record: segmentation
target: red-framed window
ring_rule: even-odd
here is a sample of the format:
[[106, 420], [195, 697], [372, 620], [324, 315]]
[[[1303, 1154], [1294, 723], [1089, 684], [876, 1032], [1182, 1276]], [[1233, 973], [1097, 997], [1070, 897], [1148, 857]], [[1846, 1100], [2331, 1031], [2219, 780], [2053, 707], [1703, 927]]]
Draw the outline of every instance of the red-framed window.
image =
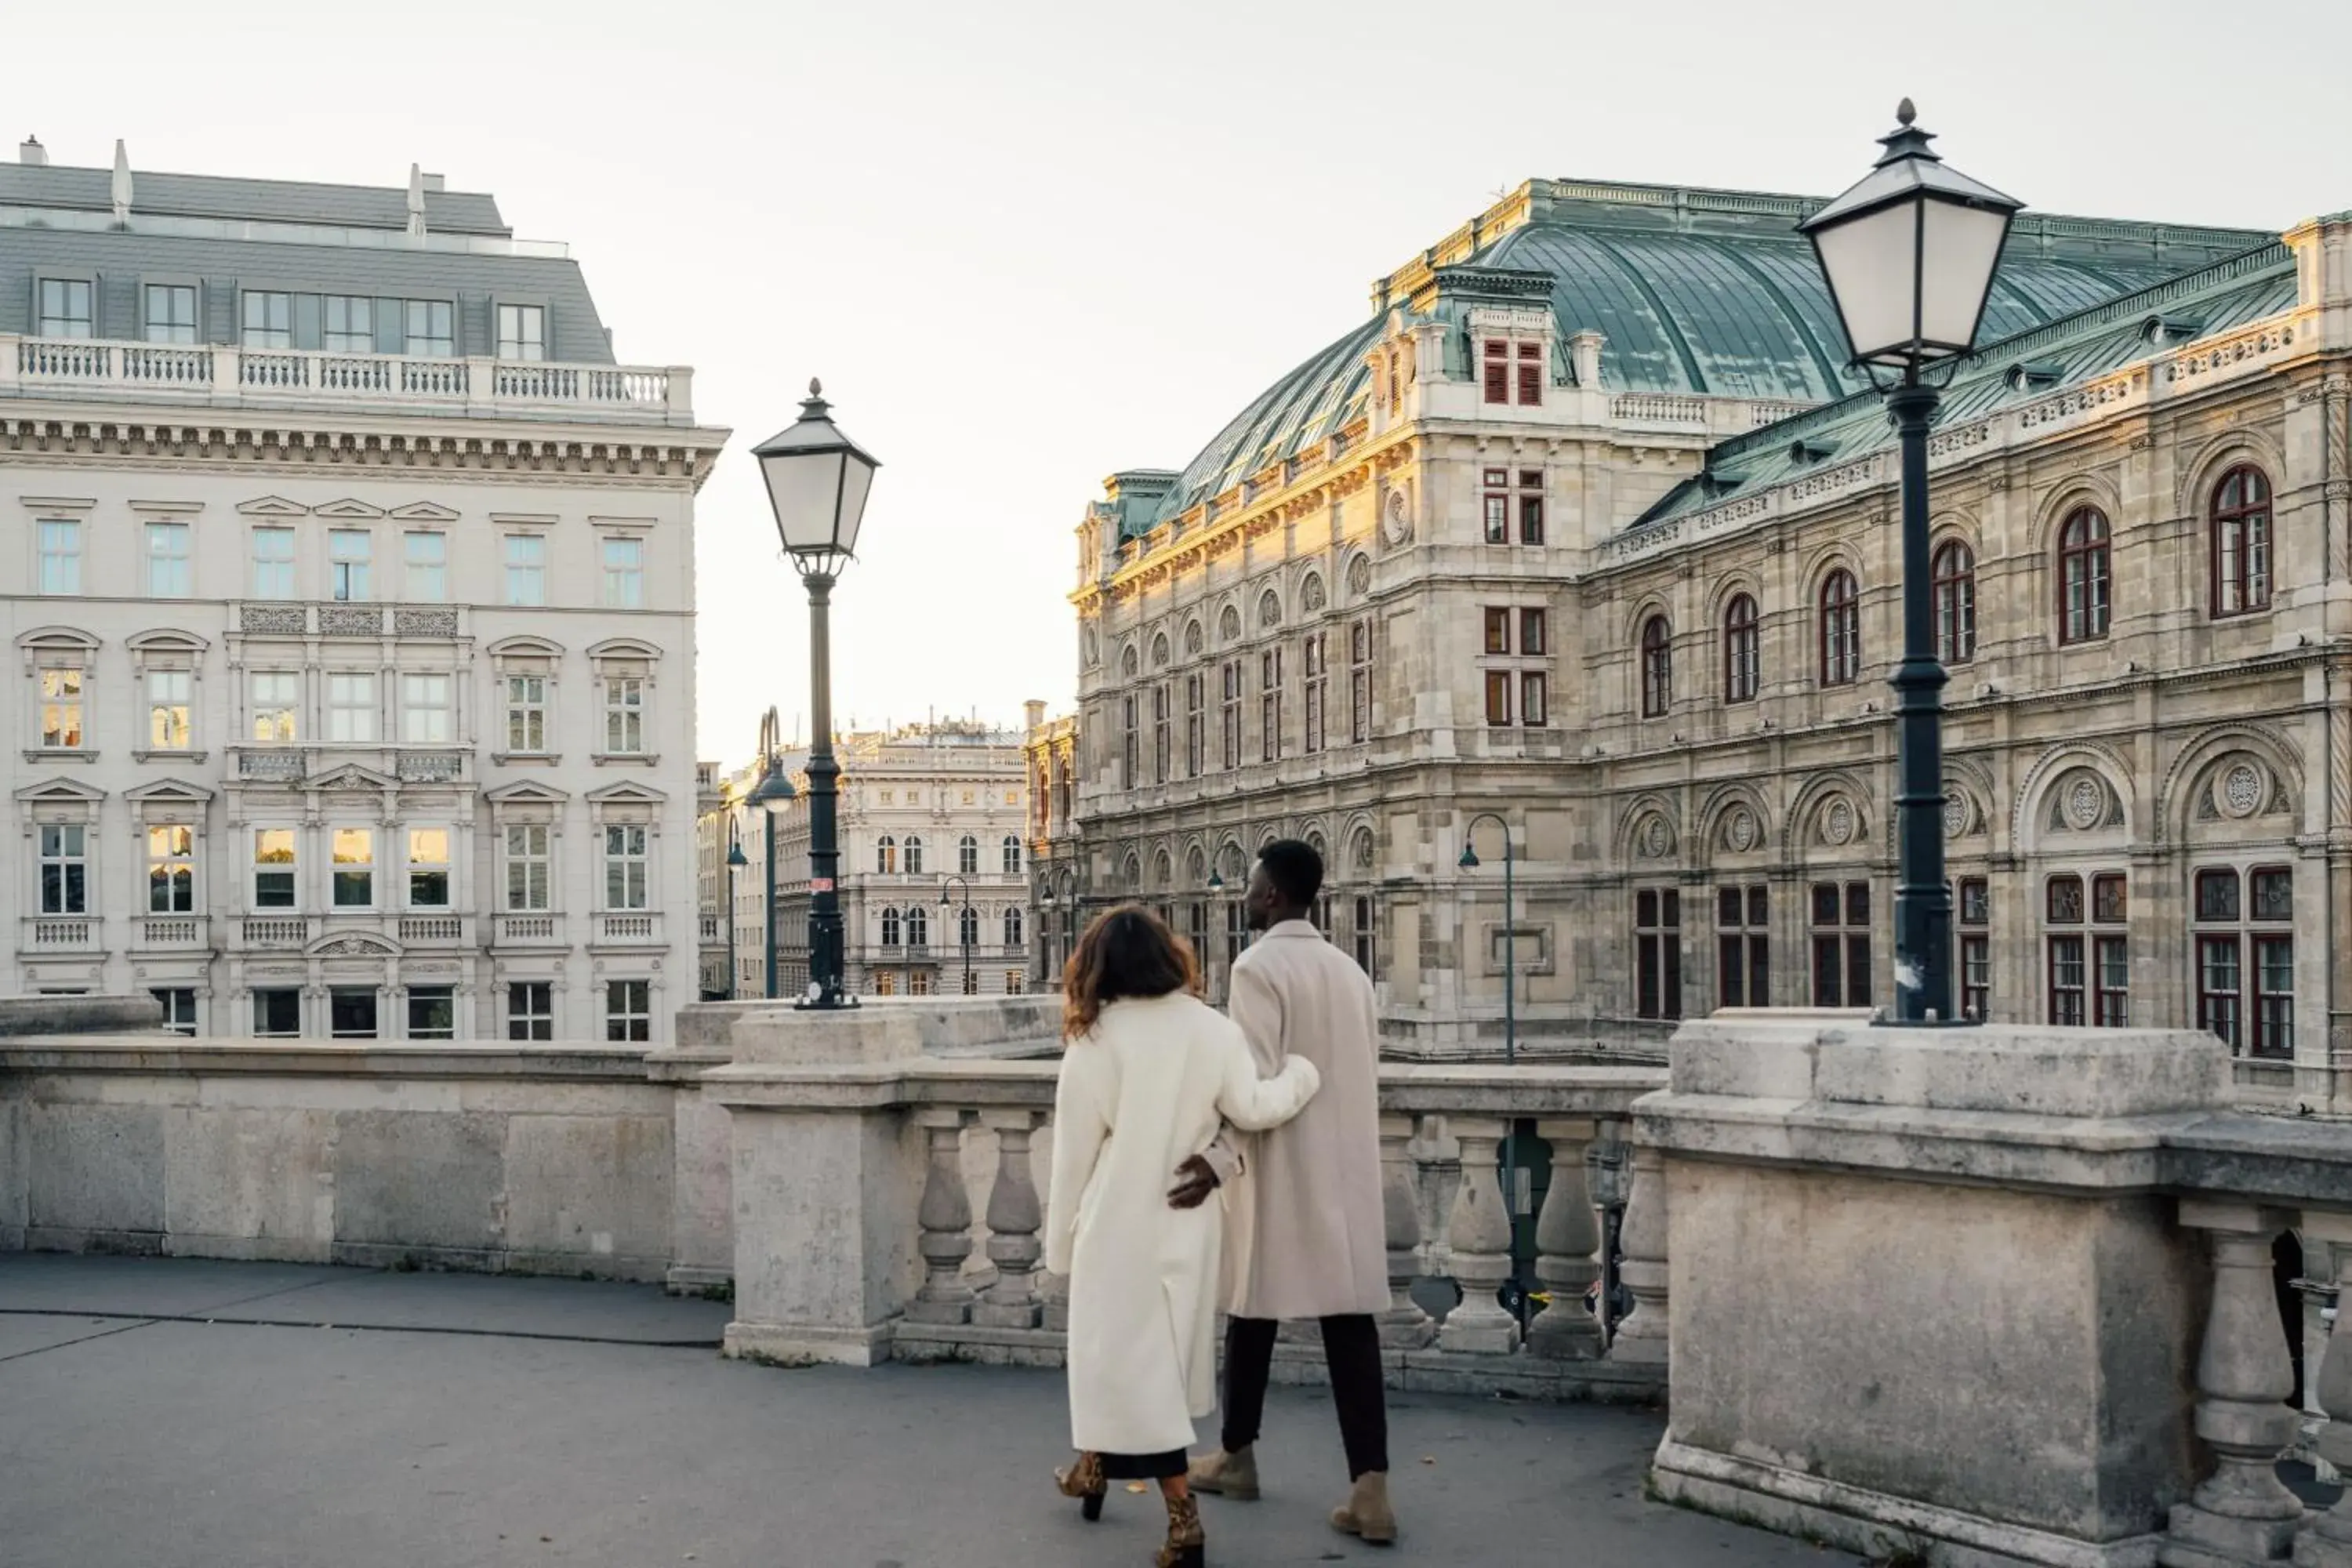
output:
[[1509, 345], [1505, 340], [1491, 339], [1485, 341], [1483, 353], [1483, 391], [1485, 403], [1491, 405], [1507, 405], [1510, 400], [1510, 374]]
[[1754, 700], [1758, 693], [1760, 662], [1760, 641], [1757, 605], [1754, 597], [1745, 592], [1735, 595], [1727, 606], [1724, 617], [1724, 691], [1726, 702], [1741, 702]]
[[1483, 530], [1485, 542], [1490, 544], [1508, 544], [1512, 498], [1509, 484], [1509, 470], [1503, 468], [1487, 468], [1483, 471]]
[[1519, 342], [1516, 347], [1517, 402], [1522, 405], [1536, 406], [1542, 404], [1545, 379], [1542, 344], [1531, 342]]
[[1672, 633], [1666, 616], [1654, 614], [1644, 622], [1641, 635], [1642, 711], [1646, 718], [1665, 714], [1672, 700]]
[[2214, 489], [2211, 505], [2211, 615], [2217, 618], [2268, 609], [2272, 597], [2272, 491], [2265, 474], [2252, 466], [2239, 466], [2227, 472]]
[[1718, 888], [1717, 927], [1719, 1005], [1729, 1007], [1759, 1007], [1770, 1005], [1769, 911], [1769, 889], [1763, 884]]
[[1818, 882], [1811, 888], [1811, 912], [1812, 1005], [1818, 1007], [1869, 1007], [1872, 979], [1871, 892], [1869, 882], [1858, 880], [1845, 883]]
[[2070, 872], [2049, 877], [2044, 885], [2047, 1022], [2063, 1026], [2124, 1027], [2129, 1022], [2129, 961], [2127, 880], [2122, 872], [2100, 872], [2088, 877]]
[[1635, 923], [1637, 1016], [1652, 1019], [1678, 1019], [1683, 1016], [1679, 890], [1672, 889], [1643, 889], [1635, 894]]
[[2291, 1060], [2294, 1055], [2294, 950], [2292, 868], [2268, 865], [2242, 873], [2235, 868], [2200, 868], [2193, 879], [2193, 936], [2200, 1026], [2217, 1034], [2237, 1053], [2263, 1058]]
[[2095, 507], [2082, 506], [2069, 513], [2061, 527], [2059, 545], [2059, 609], [2061, 643], [2070, 644], [2104, 638], [2109, 630], [2112, 573], [2111, 532], [2106, 516]]
[[1962, 1016], [1980, 1021], [1988, 1018], [1991, 986], [1990, 933], [1990, 894], [1987, 878], [1964, 878], [1958, 880], [1957, 917], [1959, 994], [1958, 1000]]
[[1931, 574], [1937, 651], [1939, 661], [1948, 666], [1971, 661], [1976, 645], [1975, 561], [1972, 550], [1963, 541], [1952, 540], [1940, 544], [1933, 556]]
[[1840, 567], [1831, 572], [1823, 582], [1819, 597], [1820, 679], [1824, 688], [1853, 684], [1858, 679], [1861, 661], [1858, 585], [1851, 572]]

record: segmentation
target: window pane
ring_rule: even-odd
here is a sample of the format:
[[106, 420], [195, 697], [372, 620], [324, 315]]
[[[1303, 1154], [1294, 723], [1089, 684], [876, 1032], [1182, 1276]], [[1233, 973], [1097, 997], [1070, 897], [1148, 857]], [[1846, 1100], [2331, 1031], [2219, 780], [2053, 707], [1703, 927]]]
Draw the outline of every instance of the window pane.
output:
[[1814, 884], [1811, 893], [1811, 921], [1818, 926], [1833, 926], [1839, 923], [1840, 901], [1840, 890], [1835, 883]]
[[2294, 919], [2294, 908], [2291, 870], [2282, 868], [2255, 869], [2251, 875], [2252, 888], [2252, 918], [2257, 921], [2290, 921]]
[[2120, 875], [2103, 875], [2094, 879], [2093, 887], [2094, 897], [2093, 918], [2097, 923], [2109, 924], [2124, 923], [2126, 919], [2126, 879]]
[[1845, 889], [1845, 923], [1850, 926], [1866, 926], [1870, 921], [1871, 889], [1867, 882], [1848, 883]]
[[2052, 877], [2046, 886], [2046, 918], [2051, 923], [2075, 924], [2082, 922], [2084, 913], [2083, 887], [2079, 876]]
[[2239, 880], [2234, 870], [2208, 870], [2198, 873], [2196, 884], [2197, 919], [2201, 921], [2235, 921], [2240, 916]]

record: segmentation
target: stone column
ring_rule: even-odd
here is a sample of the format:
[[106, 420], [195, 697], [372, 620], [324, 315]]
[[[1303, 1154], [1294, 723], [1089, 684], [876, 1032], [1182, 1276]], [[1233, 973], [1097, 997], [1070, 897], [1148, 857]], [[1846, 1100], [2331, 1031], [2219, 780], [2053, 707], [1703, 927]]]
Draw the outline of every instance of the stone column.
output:
[[1039, 1327], [1042, 1313], [1034, 1277], [1041, 1257], [1042, 1205], [1030, 1168], [1031, 1139], [1043, 1116], [1033, 1110], [983, 1112], [980, 1121], [996, 1132], [998, 1142], [998, 1169], [984, 1216], [991, 1234], [985, 1248], [998, 1277], [972, 1310], [971, 1321], [979, 1326], [1022, 1329]]
[[1507, 1355], [1519, 1347], [1519, 1325], [1496, 1298], [1510, 1274], [1510, 1226], [1496, 1170], [1497, 1151], [1507, 1127], [1500, 1118], [1461, 1118], [1453, 1120], [1450, 1130], [1460, 1143], [1462, 1173], [1448, 1228], [1453, 1271], [1464, 1299], [1444, 1322], [1437, 1342], [1444, 1351]]
[[1622, 1278], [1634, 1302], [1608, 1349], [1609, 1359], [1628, 1363], [1663, 1364], [1668, 1361], [1668, 1304], [1667, 1223], [1662, 1153], [1654, 1147], [1636, 1144], [1632, 1151], [1632, 1184], [1621, 1230]]
[[1379, 1121], [1382, 1186], [1391, 1306], [1380, 1318], [1381, 1344], [1391, 1349], [1424, 1348], [1437, 1333], [1436, 1325], [1412, 1298], [1411, 1288], [1418, 1275], [1421, 1230], [1409, 1144], [1414, 1133], [1415, 1119], [1409, 1115], [1381, 1115]]
[[1599, 1276], [1600, 1230], [1590, 1191], [1586, 1161], [1596, 1130], [1591, 1119], [1540, 1121], [1536, 1131], [1551, 1147], [1550, 1181], [1536, 1227], [1536, 1278], [1549, 1294], [1549, 1303], [1532, 1320], [1528, 1331], [1528, 1349], [1536, 1354], [1566, 1359], [1592, 1359], [1602, 1352], [1600, 1324], [1585, 1306], [1585, 1292]]
[[[2313, 1381], [2315, 1405], [2329, 1419], [2317, 1434], [2315, 1446], [2321, 1458], [2343, 1474], [2352, 1475], [2352, 1309], [2345, 1289], [2352, 1274], [2352, 1215], [2306, 1214], [2302, 1235], [2307, 1251], [2325, 1248], [2329, 1276], [2338, 1288], [2336, 1316]], [[2313, 1514], [2294, 1546], [2294, 1561], [2306, 1568], [2352, 1568], [2352, 1488], [2327, 1510]]]
[[2272, 1241], [2285, 1226], [2285, 1216], [2251, 1205], [2184, 1198], [2179, 1206], [2181, 1226], [2209, 1233], [2214, 1273], [2210, 1304], [2198, 1364], [2194, 1428], [2214, 1455], [2215, 1472], [2197, 1487], [2189, 1501], [2172, 1506], [2158, 1562], [2167, 1568], [2214, 1568], [2285, 1560], [2290, 1552], [2303, 1506], [2274, 1473], [2277, 1458], [2297, 1436], [2299, 1417], [2285, 1402], [2293, 1388], [2293, 1370], [2279, 1316], [2273, 1273]]
[[904, 1314], [909, 1321], [960, 1325], [970, 1321], [976, 1296], [962, 1277], [962, 1268], [972, 1248], [971, 1204], [961, 1164], [962, 1129], [973, 1121], [973, 1112], [958, 1108], [932, 1108], [919, 1111], [913, 1120], [927, 1131], [929, 1152], [926, 1178], [918, 1207], [919, 1250], [926, 1265], [926, 1279]]

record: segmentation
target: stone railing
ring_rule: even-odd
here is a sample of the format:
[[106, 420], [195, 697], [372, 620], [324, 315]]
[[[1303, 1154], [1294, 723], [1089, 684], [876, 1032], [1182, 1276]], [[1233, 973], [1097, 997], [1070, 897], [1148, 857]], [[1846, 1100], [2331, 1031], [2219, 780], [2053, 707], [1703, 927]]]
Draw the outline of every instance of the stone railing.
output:
[[451, 413], [679, 425], [692, 424], [691, 372], [682, 367], [641, 367], [256, 349], [222, 345], [175, 346], [98, 340], [0, 336], [0, 397], [65, 395], [236, 405], [347, 404]]

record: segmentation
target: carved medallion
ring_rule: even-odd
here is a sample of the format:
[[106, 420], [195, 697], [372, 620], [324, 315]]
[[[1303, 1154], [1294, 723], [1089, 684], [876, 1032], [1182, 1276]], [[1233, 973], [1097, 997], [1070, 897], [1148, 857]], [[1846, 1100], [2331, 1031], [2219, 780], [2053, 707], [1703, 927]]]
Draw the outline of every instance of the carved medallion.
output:
[[1842, 847], [1850, 843], [1856, 834], [1853, 811], [1851, 804], [1842, 798], [1832, 802], [1822, 814], [1822, 837], [1827, 843], [1834, 847]]
[[2105, 789], [2094, 776], [2081, 773], [2068, 785], [2062, 805], [2063, 819], [2067, 825], [2077, 831], [2087, 831], [2097, 826], [2105, 817], [2106, 803]]
[[1736, 853], [1746, 853], [1753, 848], [1759, 837], [1755, 815], [1744, 806], [1736, 807], [1727, 815], [1725, 826], [1724, 840], [1727, 848]]
[[1959, 791], [1948, 791], [1944, 799], [1942, 814], [1944, 828], [1947, 836], [1952, 837], [1959, 837], [1966, 831], [1969, 818], [1968, 801]]
[[1371, 584], [1371, 570], [1368, 557], [1359, 554], [1350, 563], [1348, 569], [1348, 588], [1352, 598], [1360, 599], [1369, 595]]
[[1389, 493], [1382, 528], [1383, 536], [1391, 547], [1401, 547], [1411, 542], [1413, 535], [1405, 494], [1401, 489]]
[[2254, 815], [2263, 805], [2266, 794], [2262, 769], [2251, 762], [2241, 762], [2229, 768], [2223, 776], [2219, 792], [2220, 803], [2224, 812], [2232, 817], [2242, 818]]
[[1301, 601], [1303, 609], [1310, 613], [1321, 611], [1326, 606], [1327, 595], [1323, 579], [1318, 575], [1308, 575], [1302, 587]]
[[1673, 836], [1668, 825], [1663, 816], [1654, 813], [1647, 816], [1637, 833], [1636, 849], [1643, 858], [1654, 859], [1666, 858], [1673, 847]]

